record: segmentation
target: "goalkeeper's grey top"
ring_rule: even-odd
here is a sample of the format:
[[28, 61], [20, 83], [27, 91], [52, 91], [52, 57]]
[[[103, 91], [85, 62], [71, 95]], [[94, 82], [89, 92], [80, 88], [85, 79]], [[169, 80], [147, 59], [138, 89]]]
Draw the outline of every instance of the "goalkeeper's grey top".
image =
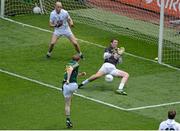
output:
[[105, 54], [107, 52], [111, 54], [111, 56], [110, 57], [105, 59], [104, 62], [105, 63], [110, 63], [116, 66], [119, 62], [120, 58], [121, 57], [116, 57], [115, 58], [114, 53], [117, 53], [117, 48], [114, 48], [110, 46], [111, 47], [109, 47], [105, 49]]

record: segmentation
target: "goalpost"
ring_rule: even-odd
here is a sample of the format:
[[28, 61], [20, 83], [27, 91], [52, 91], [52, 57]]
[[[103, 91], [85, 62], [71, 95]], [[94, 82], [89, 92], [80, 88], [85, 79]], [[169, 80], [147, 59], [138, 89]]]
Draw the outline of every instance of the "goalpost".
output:
[[1, 0], [0, 5], [0, 16], [3, 17], [4, 17], [4, 6], [5, 0]]
[[[153, 57], [149, 59], [155, 58], [153, 53], [156, 53], [156, 57], [158, 57], [158, 62], [161, 64], [165, 64], [173, 66], [180, 68], [180, 5], [180, 0], [60, 0], [62, 3], [64, 8], [69, 11], [70, 14], [74, 21], [85, 24], [108, 31], [116, 33], [121, 35], [126, 36], [131, 39], [136, 39], [136, 48], [142, 48], [142, 53], [140, 54], [136, 53], [135, 49], [131, 49], [130, 52], [131, 54], [131, 51], [137, 55], [141, 56], [146, 58], [145, 53], [147, 51], [151, 52]], [[49, 14], [54, 8], [54, 4], [57, 0], [1, 0], [1, 16], [10, 16], [32, 14], [33, 16], [33, 9], [36, 3], [41, 9], [41, 14]], [[145, 40], [146, 45], [140, 44]]]
[[163, 46], [163, 38], [164, 24], [164, 2], [165, 4], [164, 0], [161, 0], [160, 15], [160, 22], [159, 26], [160, 24], [159, 31], [159, 35], [158, 50], [158, 61], [161, 65], [162, 64], [162, 60]]

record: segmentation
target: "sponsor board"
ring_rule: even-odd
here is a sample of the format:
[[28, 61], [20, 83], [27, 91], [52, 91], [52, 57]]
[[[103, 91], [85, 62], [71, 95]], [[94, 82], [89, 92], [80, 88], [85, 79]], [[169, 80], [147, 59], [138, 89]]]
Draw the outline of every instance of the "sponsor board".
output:
[[[119, 1], [123, 3], [124, 3], [135, 6], [136, 7], [142, 8], [153, 11], [158, 13], [160, 12], [161, 0], [117, 0]], [[180, 17], [180, 0], [164, 0], [165, 2], [165, 14], [168, 15], [173, 16]]]

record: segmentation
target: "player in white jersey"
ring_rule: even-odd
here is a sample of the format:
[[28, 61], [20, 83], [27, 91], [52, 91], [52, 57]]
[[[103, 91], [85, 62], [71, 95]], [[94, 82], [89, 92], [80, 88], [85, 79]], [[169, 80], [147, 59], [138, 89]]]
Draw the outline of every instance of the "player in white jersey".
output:
[[54, 31], [52, 35], [51, 42], [50, 42], [48, 51], [46, 56], [47, 56], [48, 59], [51, 55], [52, 49], [53, 51], [54, 45], [58, 42], [56, 41], [60, 38], [59, 37], [63, 36], [67, 37], [74, 46], [76, 51], [77, 51], [81, 58], [83, 58], [83, 56], [80, 50], [80, 47], [78, 43], [76, 38], [72, 32], [70, 28], [71, 27], [73, 26], [73, 22], [69, 14], [66, 10], [62, 9], [62, 5], [61, 2], [56, 2], [55, 6], [55, 10], [52, 11], [50, 15], [50, 20], [49, 25], [54, 28]]
[[159, 129], [160, 131], [164, 130], [169, 131], [180, 131], [180, 124], [174, 120], [176, 115], [176, 111], [174, 110], [170, 110], [172, 111], [168, 111], [168, 119], [167, 120], [160, 123]]

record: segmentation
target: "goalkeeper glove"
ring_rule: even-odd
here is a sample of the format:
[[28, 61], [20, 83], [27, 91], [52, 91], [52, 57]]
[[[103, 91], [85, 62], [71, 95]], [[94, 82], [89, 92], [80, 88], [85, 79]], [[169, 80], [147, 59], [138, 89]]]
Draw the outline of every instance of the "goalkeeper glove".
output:
[[119, 47], [117, 52], [120, 56], [121, 55], [125, 52], [125, 48], [124, 47], [120, 47], [120, 49]]

